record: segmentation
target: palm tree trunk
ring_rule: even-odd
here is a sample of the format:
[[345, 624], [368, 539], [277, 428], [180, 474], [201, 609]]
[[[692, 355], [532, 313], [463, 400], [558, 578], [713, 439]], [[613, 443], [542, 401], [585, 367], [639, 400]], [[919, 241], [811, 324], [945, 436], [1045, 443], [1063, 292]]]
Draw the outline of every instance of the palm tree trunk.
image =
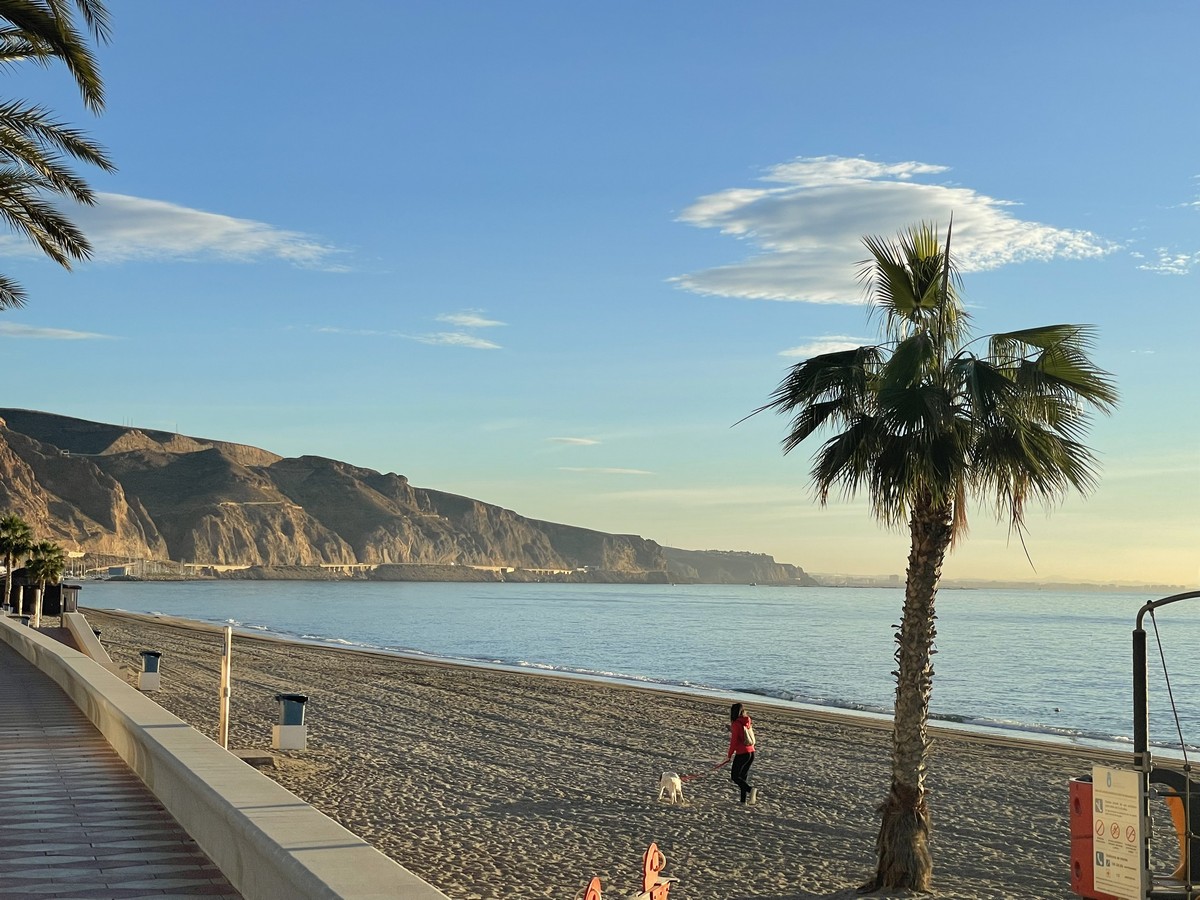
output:
[[911, 544], [902, 621], [896, 636], [897, 684], [894, 717], [891, 787], [887, 798], [880, 807], [881, 825], [877, 841], [878, 865], [874, 880], [863, 887], [867, 889], [910, 889], [928, 892], [932, 882], [932, 860], [928, 844], [930, 820], [925, 798], [926, 757], [929, 744], [926, 730], [933, 676], [932, 657], [935, 636], [935, 599], [943, 562], [951, 537], [950, 506], [926, 503], [914, 508], [910, 522]]

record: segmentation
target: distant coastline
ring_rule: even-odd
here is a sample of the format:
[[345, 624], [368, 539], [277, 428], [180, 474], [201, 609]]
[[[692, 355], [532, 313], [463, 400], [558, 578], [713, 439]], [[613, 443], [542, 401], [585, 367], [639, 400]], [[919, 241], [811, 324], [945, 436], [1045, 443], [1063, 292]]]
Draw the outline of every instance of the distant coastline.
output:
[[387, 564], [373, 565], [355, 564], [344, 566], [190, 566], [182, 570], [177, 566], [169, 568], [159, 565], [149, 567], [131, 566], [127, 568], [143, 570], [111, 575], [99, 580], [114, 581], [203, 581], [216, 580], [239, 581], [331, 581], [506, 583], [617, 584], [646, 585], [685, 584], [753, 584], [767, 586], [815, 586], [812, 582], [798, 579], [753, 581], [735, 579], [707, 580], [661, 571], [631, 572], [595, 569], [560, 570], [497, 566], [407, 564]]
[[[121, 581], [183, 581], [198, 580], [259, 581], [349, 581], [408, 582], [618, 584], [639, 585], [692, 584], [748, 584], [765, 587], [810, 587], [887, 589], [903, 591], [903, 580], [890, 576], [867, 576], [816, 574], [793, 579], [746, 580], [729, 577], [714, 579], [697, 578], [677, 572], [627, 572], [591, 569], [559, 570], [498, 566], [406, 564], [354, 565], [344, 566], [189, 566], [184, 570], [153, 566], [140, 573], [113, 575], [102, 580]], [[1016, 581], [972, 579], [945, 579], [939, 587], [943, 590], [992, 591], [1029, 591], [1095, 593], [1144, 593], [1148, 595], [1166, 596], [1191, 589], [1183, 585]]]

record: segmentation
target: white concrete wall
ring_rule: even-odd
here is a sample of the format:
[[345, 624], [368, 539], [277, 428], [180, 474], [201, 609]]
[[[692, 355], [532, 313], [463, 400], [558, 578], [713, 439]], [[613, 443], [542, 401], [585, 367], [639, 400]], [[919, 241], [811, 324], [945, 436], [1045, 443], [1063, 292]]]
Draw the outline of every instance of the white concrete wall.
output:
[[63, 613], [62, 620], [75, 641], [85, 654], [107, 670], [119, 675], [120, 667], [112, 661], [107, 652], [82, 614], [78, 612]]
[[404, 900], [446, 900], [445, 895], [183, 722], [86, 655], [19, 624], [17, 619], [0, 616], [0, 638], [60, 685], [170, 813], [247, 900], [304, 900], [308, 898], [386, 898]]

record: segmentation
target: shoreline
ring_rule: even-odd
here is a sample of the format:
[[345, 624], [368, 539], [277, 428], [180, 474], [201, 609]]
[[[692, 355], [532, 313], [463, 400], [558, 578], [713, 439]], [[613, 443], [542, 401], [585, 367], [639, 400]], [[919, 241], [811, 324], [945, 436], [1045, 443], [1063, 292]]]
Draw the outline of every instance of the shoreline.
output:
[[[724, 771], [685, 783], [685, 806], [655, 802], [660, 773], [703, 774], [725, 755], [727, 700], [634, 683], [613, 683], [549, 672], [511, 671], [369, 650], [322, 646], [238, 632], [233, 649], [231, 748], [267, 749], [279, 692], [307, 694], [308, 749], [274, 752], [280, 767], [266, 773], [457, 900], [501, 900], [512, 897], [570, 898], [594, 874], [615, 897], [633, 888], [641, 853], [652, 839], [664, 852], [681, 896], [694, 900], [849, 898], [873, 869], [877, 805], [886, 791], [890, 766], [890, 722], [748, 700], [761, 742], [750, 780], [762, 789], [758, 806], [741, 807]], [[934, 821], [935, 896], [980, 900], [996, 897], [1069, 898], [1068, 780], [1115, 761], [1112, 752], [932, 727], [928, 790]], [[130, 679], [140, 667], [139, 648], [161, 650], [163, 689], [151, 697], [210, 737], [215, 737], [220, 626], [189, 620], [89, 609], [85, 613]]]
[[[282, 634], [241, 625], [233, 625], [234, 635], [248, 639], [281, 642], [340, 652], [363, 653], [417, 663], [463, 667], [538, 677], [563, 678], [624, 688], [652, 691], [669, 696], [743, 703], [793, 712], [821, 721], [846, 722], [865, 728], [892, 729], [892, 719], [888, 714], [854, 707], [802, 702], [750, 691], [702, 687], [588, 672], [520, 665], [476, 659], [443, 657], [418, 651], [395, 650], [341, 641]], [[929, 733], [973, 738], [997, 744], [1071, 752], [1080, 751], [1117, 764], [1128, 762], [1133, 750], [1118, 742], [1095, 738], [1066, 736], [1049, 731], [1036, 731], [1017, 726], [1008, 728], [963, 722], [934, 716], [929, 719]], [[174, 615], [82, 607], [85, 613], [101, 613], [221, 634], [223, 625]], [[1171, 760], [1182, 757], [1175, 748], [1152, 748], [1158, 756]]]

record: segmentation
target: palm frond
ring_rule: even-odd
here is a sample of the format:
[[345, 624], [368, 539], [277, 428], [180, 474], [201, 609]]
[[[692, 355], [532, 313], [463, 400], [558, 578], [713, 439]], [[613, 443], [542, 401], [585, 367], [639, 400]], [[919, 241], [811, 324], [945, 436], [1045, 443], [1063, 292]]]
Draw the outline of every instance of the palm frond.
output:
[[815, 454], [811, 471], [811, 478], [821, 505], [826, 504], [830, 491], [836, 486], [841, 485], [843, 497], [853, 496], [870, 478], [872, 460], [879, 454], [881, 444], [887, 437], [886, 431], [875, 417], [863, 414], [850, 422], [844, 431], [828, 439]]
[[860, 264], [859, 279], [866, 287], [873, 310], [884, 318], [884, 330], [892, 339], [901, 340], [920, 331], [941, 335], [949, 347], [957, 346], [969, 318], [958, 296], [961, 280], [958, 272], [948, 254], [939, 244], [935, 225], [927, 222], [901, 232], [893, 241], [875, 235], [864, 237], [863, 242], [871, 256]]
[[881, 356], [879, 347], [868, 346], [814, 356], [794, 365], [773, 393], [769, 402], [749, 414], [754, 415], [767, 410], [785, 413], [814, 401], [832, 398], [840, 398], [847, 402], [854, 402], [854, 398], [868, 396], [867, 383]]
[[88, 29], [97, 40], [102, 43], [108, 43], [111, 37], [111, 29], [109, 15], [104, 3], [99, 0], [48, 0], [59, 19], [70, 19], [71, 13], [68, 7], [73, 4], [80, 12]]
[[10, 309], [23, 307], [27, 300], [27, 294], [20, 284], [0, 272], [0, 309]]
[[[0, 17], [26, 36], [29, 42], [42, 51], [42, 56], [34, 61], [47, 62], [53, 59], [61, 60], [75, 80], [86, 106], [94, 112], [100, 112], [104, 106], [104, 89], [96, 58], [80, 31], [76, 28], [72, 12], [66, 0], [48, 0], [44, 3], [33, 0], [0, 0]], [[73, 5], [80, 10], [86, 23], [99, 40], [107, 40], [109, 32], [107, 14], [104, 5], [97, 0], [78, 0]]]
[[985, 419], [1012, 401], [1017, 387], [1009, 374], [999, 369], [988, 361], [969, 356], [960, 356], [954, 360], [948, 372], [948, 377], [961, 393], [963, 405], [976, 417]]
[[889, 343], [815, 357], [793, 367], [764, 407], [792, 416], [783, 451], [791, 452], [819, 431], [833, 432], [814, 454], [810, 479], [822, 504], [835, 489], [848, 497], [867, 490], [873, 515], [889, 527], [910, 517], [931, 521], [944, 514], [952, 544], [966, 534], [968, 505], [973, 496], [990, 497], [1018, 534], [1022, 536], [1028, 503], [1055, 504], [1071, 490], [1086, 494], [1098, 481], [1096, 459], [1085, 443], [1091, 413], [1111, 411], [1119, 399], [1113, 377], [1090, 360], [1095, 331], [1088, 325], [1048, 325], [988, 336], [986, 357], [976, 356], [968, 338], [969, 317], [959, 295], [960, 278], [947, 247], [940, 246], [936, 227], [924, 222], [889, 240], [874, 235], [863, 238], [870, 257], [858, 271]]
[[0, 140], [0, 150], [34, 169], [42, 164], [41, 156], [52, 150], [60, 151], [78, 160], [98, 167], [107, 172], [114, 172], [116, 168], [101, 145], [87, 137], [85, 133], [52, 118], [51, 113], [44, 108], [19, 101], [0, 102], [0, 128], [4, 129], [6, 135], [19, 136], [25, 139], [33, 149], [9, 148]]
[[55, 207], [44, 199], [42, 191], [48, 187], [46, 183], [26, 172], [5, 168], [0, 170], [0, 219], [35, 243], [49, 257], [69, 270], [72, 260], [84, 260], [90, 258], [91, 246], [83, 232]]

